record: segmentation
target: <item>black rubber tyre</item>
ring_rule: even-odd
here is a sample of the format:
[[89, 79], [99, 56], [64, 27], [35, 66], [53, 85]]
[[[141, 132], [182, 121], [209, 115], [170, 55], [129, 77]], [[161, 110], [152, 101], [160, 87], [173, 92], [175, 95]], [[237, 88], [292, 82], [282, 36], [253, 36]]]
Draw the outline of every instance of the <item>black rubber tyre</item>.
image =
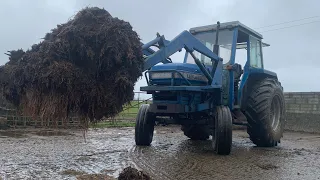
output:
[[181, 130], [185, 133], [183, 134], [192, 140], [205, 140], [209, 139], [210, 134], [208, 130], [208, 127], [203, 125], [182, 125]]
[[250, 136], [251, 141], [255, 144], [260, 147], [271, 147], [276, 146], [280, 141], [281, 137], [283, 137], [283, 133], [285, 124], [285, 102], [283, 93], [283, 89], [280, 83], [275, 79], [267, 78], [262, 80], [255, 84], [251, 93], [248, 98], [246, 107], [245, 112], [248, 122], [247, 132]]
[[214, 128], [215, 126], [212, 136], [212, 145], [214, 149], [215, 152], [220, 155], [229, 155], [231, 151], [232, 145], [232, 116], [229, 108], [225, 106], [220, 106], [216, 107], [213, 119], [212, 119], [214, 123]]
[[135, 139], [136, 145], [141, 146], [150, 146], [150, 145], [152, 141], [154, 132], [155, 120], [154, 116], [149, 113], [148, 114], [149, 105], [147, 104], [143, 104], [140, 108], [136, 118], [135, 133]]

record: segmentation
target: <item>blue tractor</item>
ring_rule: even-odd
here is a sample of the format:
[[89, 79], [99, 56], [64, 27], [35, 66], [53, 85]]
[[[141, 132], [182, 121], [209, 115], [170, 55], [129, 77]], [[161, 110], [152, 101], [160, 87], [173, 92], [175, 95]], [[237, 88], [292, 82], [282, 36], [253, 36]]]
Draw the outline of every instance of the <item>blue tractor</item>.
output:
[[[187, 137], [193, 140], [207, 140], [211, 135], [213, 149], [217, 154], [226, 155], [230, 154], [232, 145], [232, 130], [233, 124], [247, 126], [247, 131], [252, 142], [258, 146], [267, 147], [277, 146], [283, 135], [285, 120], [285, 105], [283, 93], [283, 88], [278, 80], [276, 73], [264, 69], [262, 47], [270, 45], [262, 42], [262, 35], [258, 33], [237, 21], [192, 28], [188, 31], [184, 31], [170, 42], [158, 34], [156, 38], [142, 46], [145, 57], [145, 77], [148, 85], [139, 89], [152, 95], [152, 103], [142, 105], [137, 115], [135, 131], [135, 141], [137, 146], [150, 146], [152, 141], [155, 123], [163, 116], [170, 117], [171, 121], [166, 122], [181, 125], [181, 129]], [[183, 63], [173, 63], [169, 56], [183, 49], [187, 50]], [[236, 54], [242, 52], [246, 61], [243, 67], [236, 62]], [[155, 51], [151, 46], [158, 47]]]

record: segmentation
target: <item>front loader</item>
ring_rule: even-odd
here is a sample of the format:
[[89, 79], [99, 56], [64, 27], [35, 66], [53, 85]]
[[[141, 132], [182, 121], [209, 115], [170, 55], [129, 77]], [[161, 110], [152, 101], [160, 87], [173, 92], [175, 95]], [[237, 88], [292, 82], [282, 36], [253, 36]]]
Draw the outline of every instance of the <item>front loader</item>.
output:
[[[135, 138], [136, 145], [143, 146], [151, 145], [155, 123], [159, 121], [158, 116], [170, 117], [170, 123], [181, 125], [181, 129], [187, 137], [193, 140], [207, 140], [211, 135], [213, 149], [217, 154], [226, 155], [230, 154], [232, 145], [232, 124], [247, 126], [247, 131], [252, 142], [258, 146], [269, 147], [276, 146], [282, 137], [285, 123], [285, 108], [283, 89], [275, 73], [264, 69], [262, 47], [270, 45], [261, 42], [263, 36], [239, 22], [231, 22], [192, 28], [188, 31], [184, 31], [170, 42], [158, 34], [157, 38], [142, 46], [145, 57], [144, 69], [147, 86], [139, 88], [152, 96], [152, 103], [141, 105], [136, 119]], [[183, 63], [173, 63], [169, 57], [182, 49], [187, 50]], [[246, 62], [243, 67], [235, 61], [238, 51], [245, 51], [246, 57]], [[159, 50], [153, 50], [150, 46], [155, 46]]]

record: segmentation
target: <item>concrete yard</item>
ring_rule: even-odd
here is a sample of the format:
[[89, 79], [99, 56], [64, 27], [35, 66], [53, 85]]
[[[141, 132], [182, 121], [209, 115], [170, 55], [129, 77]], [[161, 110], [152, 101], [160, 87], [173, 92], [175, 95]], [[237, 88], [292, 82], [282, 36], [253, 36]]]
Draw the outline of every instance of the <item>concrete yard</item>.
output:
[[239, 130], [233, 131], [233, 148], [230, 156], [220, 156], [213, 153], [211, 147], [211, 141], [191, 141], [186, 138], [177, 126], [171, 126], [167, 127], [157, 126], [155, 130], [155, 136], [151, 147], [135, 147], [134, 142], [134, 128], [123, 128], [91, 129], [86, 135], [86, 140], [81, 132], [61, 131], [60, 132], [32, 130], [11, 132], [7, 131], [0, 131], [0, 179], [76, 179], [77, 176], [85, 174], [106, 174], [117, 177], [119, 172], [124, 168], [131, 165], [148, 173], [155, 179], [172, 179], [248, 179], [320, 179], [320, 134], [313, 134], [293, 132], [286, 132], [280, 145], [275, 148], [257, 148], [250, 141], [246, 132]]

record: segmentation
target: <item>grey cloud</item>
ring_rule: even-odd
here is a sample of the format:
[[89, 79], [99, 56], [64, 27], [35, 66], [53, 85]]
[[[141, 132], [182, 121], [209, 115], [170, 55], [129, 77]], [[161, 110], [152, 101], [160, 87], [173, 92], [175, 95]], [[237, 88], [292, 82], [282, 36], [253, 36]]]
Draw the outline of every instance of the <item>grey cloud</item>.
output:
[[11, 50], [21, 48], [25, 49], [30, 48], [32, 44], [37, 43], [44, 37], [45, 33], [49, 32], [52, 28], [56, 27], [57, 24], [65, 22], [69, 17], [70, 15], [60, 12], [50, 8], [43, 0], [33, 0], [31, 4], [30, 1], [0, 1], [0, 20], [1, 24], [0, 35], [0, 63], [3, 64], [9, 59], [4, 54], [7, 50]]

